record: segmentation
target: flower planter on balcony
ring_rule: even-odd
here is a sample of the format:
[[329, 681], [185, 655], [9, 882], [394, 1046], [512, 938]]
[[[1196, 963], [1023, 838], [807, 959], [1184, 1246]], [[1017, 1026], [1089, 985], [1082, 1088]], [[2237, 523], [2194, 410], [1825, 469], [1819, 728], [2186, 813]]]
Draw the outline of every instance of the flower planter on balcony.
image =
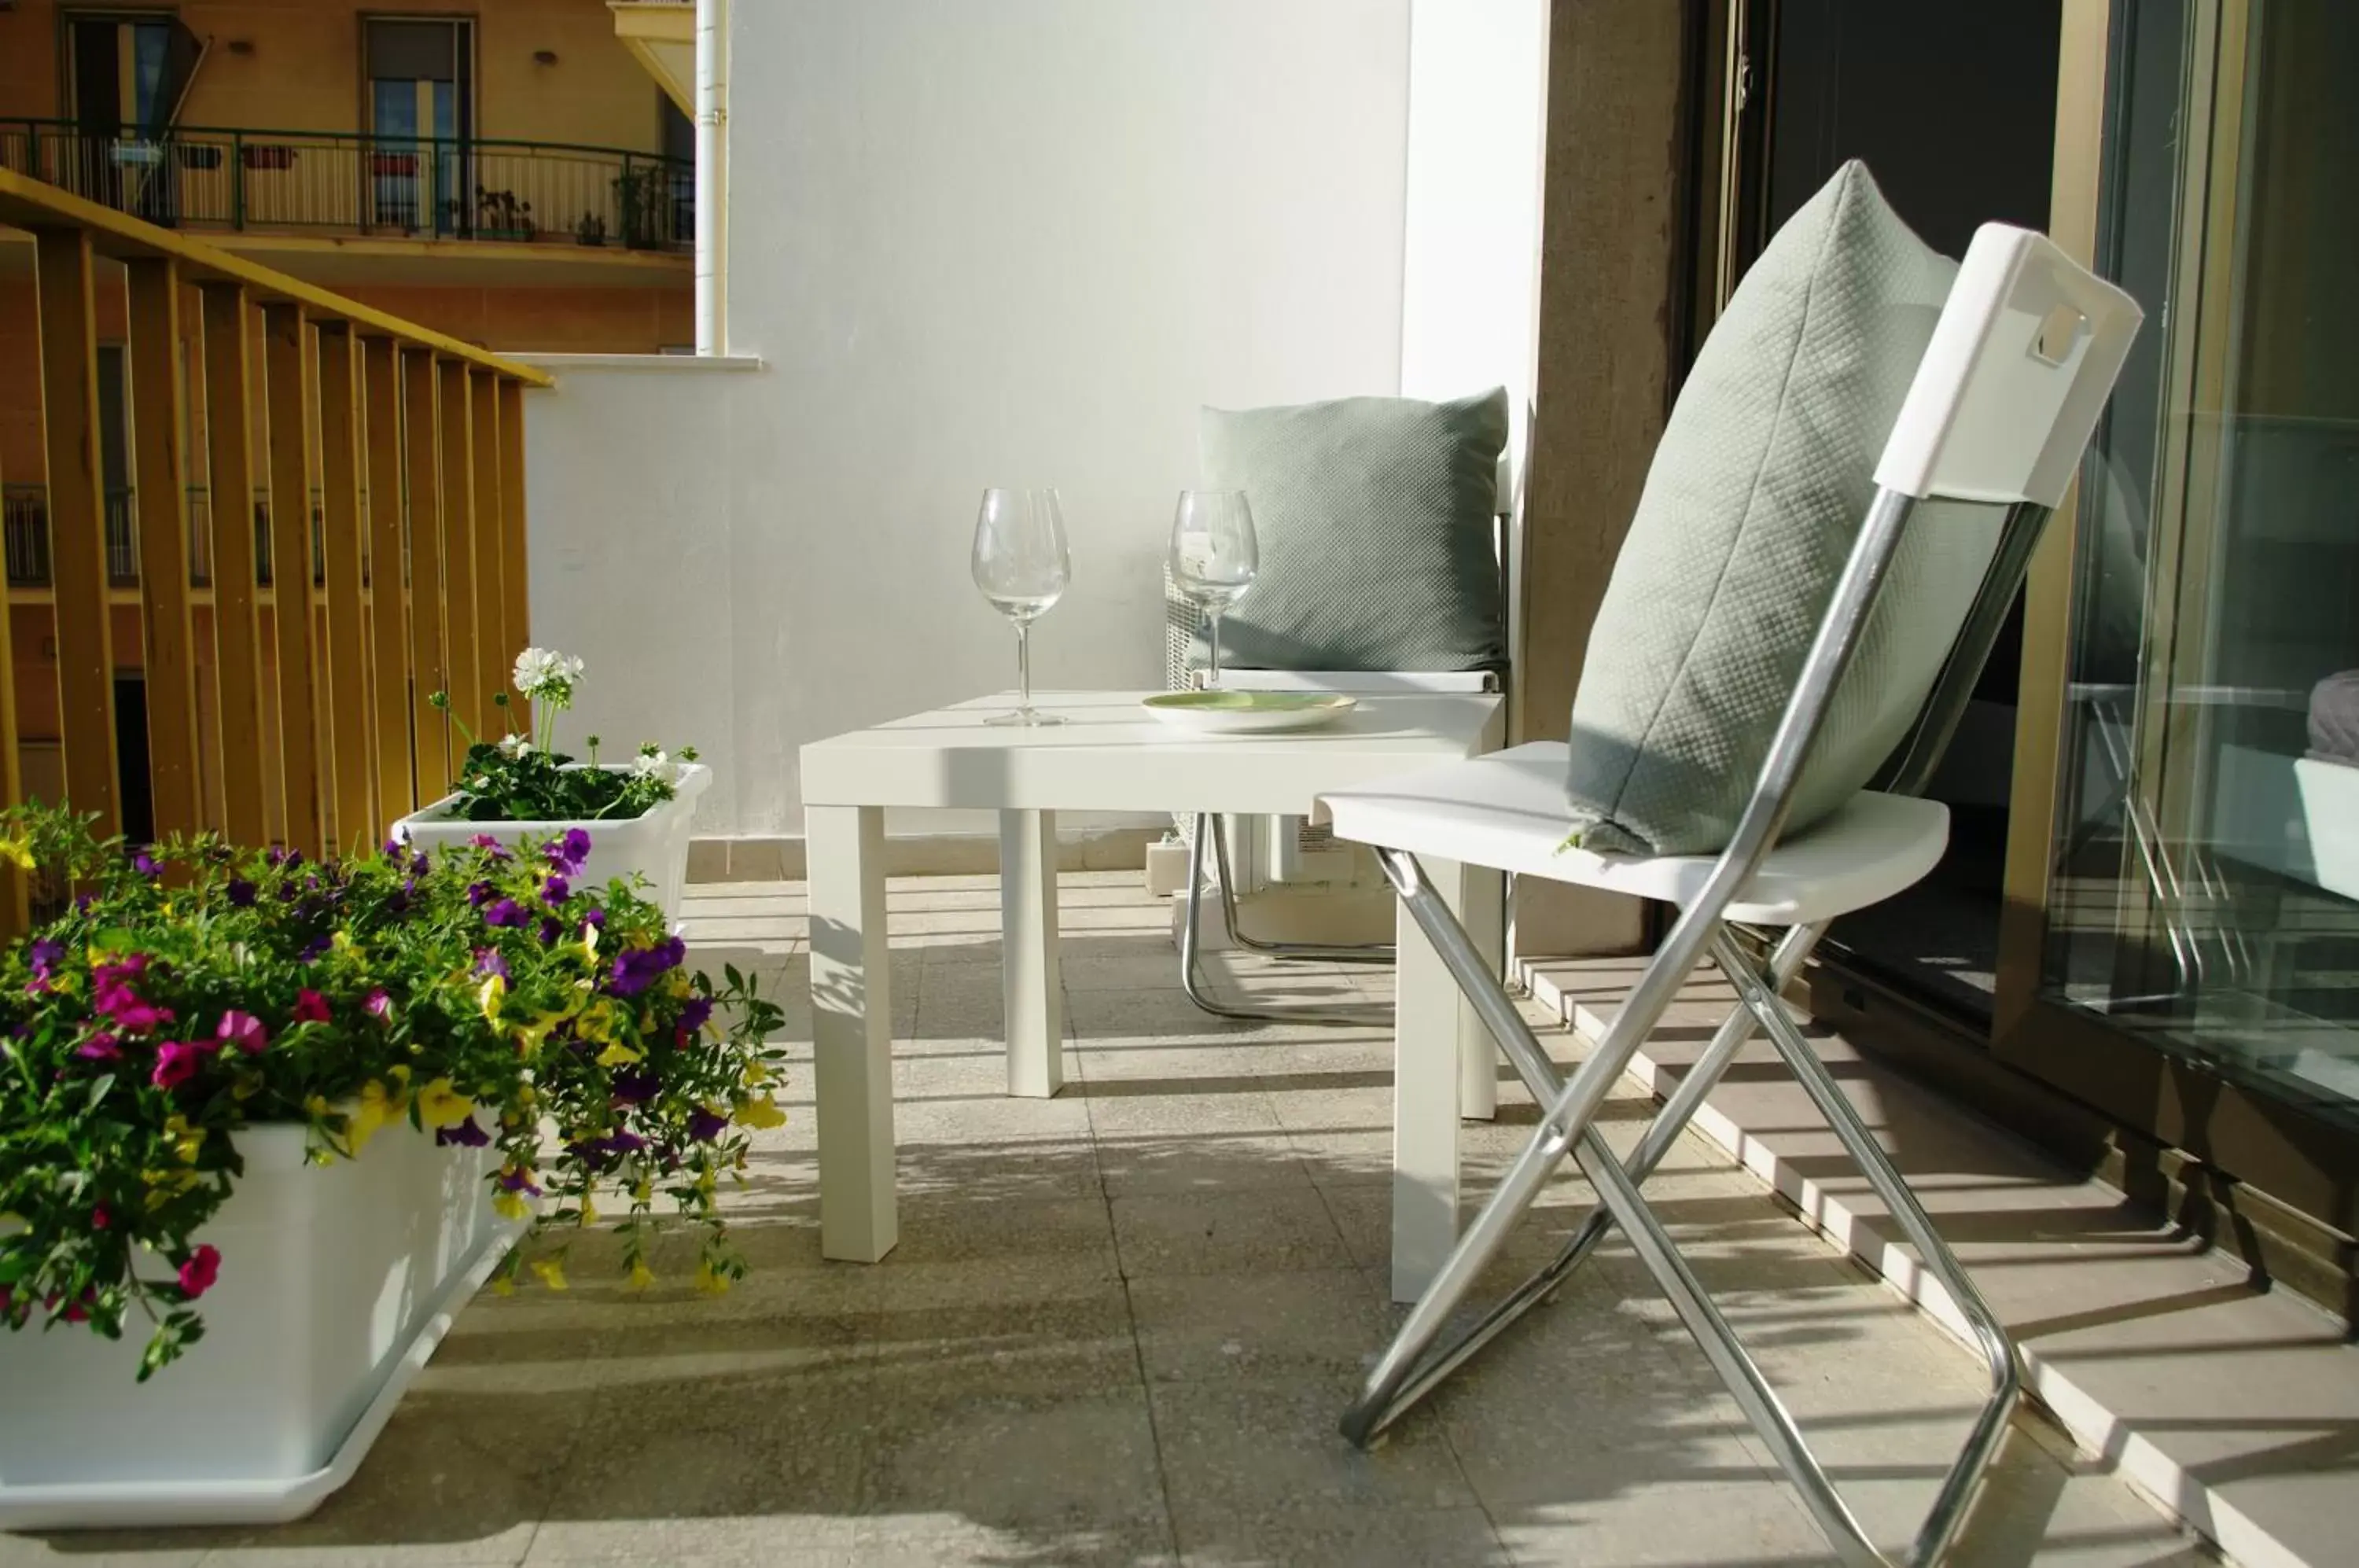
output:
[[220, 1250], [220, 1277], [203, 1300], [204, 1338], [144, 1384], [135, 1381], [145, 1332], [111, 1342], [74, 1329], [0, 1334], [0, 1530], [279, 1522], [302, 1517], [349, 1479], [455, 1316], [523, 1228], [492, 1213], [485, 1149], [440, 1146], [405, 1126], [386, 1129], [353, 1160], [306, 1161], [304, 1127], [264, 1125], [234, 1133], [246, 1172], [200, 1236]]
[[[429, 852], [484, 835], [513, 847], [526, 840], [545, 841], [579, 827], [589, 834], [592, 847], [581, 874], [572, 879], [577, 887], [599, 887], [617, 877], [641, 876], [648, 885], [642, 895], [663, 910], [666, 920], [677, 926], [684, 883], [694, 802], [711, 784], [711, 768], [702, 763], [679, 765], [673, 797], [636, 819], [565, 821], [471, 821], [451, 814], [458, 795], [450, 795], [392, 824], [392, 835]], [[628, 765], [607, 764], [607, 771], [627, 771]]]

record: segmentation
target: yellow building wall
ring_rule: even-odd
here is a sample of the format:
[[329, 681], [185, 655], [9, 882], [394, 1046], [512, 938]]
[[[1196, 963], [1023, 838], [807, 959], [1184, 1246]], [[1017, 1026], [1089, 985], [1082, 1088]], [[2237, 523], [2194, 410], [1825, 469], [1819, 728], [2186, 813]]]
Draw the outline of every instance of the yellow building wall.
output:
[[[352, 133], [366, 126], [361, 24], [366, 15], [466, 17], [474, 20], [476, 135], [483, 137], [574, 143], [640, 152], [660, 152], [659, 89], [616, 38], [604, 0], [499, 0], [478, 6], [360, 5], [349, 0], [188, 0], [176, 13], [198, 36], [212, 39], [180, 119], [191, 125]], [[13, 10], [0, 12], [0, 117], [60, 118], [60, 49], [57, 0], [20, 0]], [[534, 57], [544, 50], [557, 57], [542, 65]], [[251, 52], [235, 52], [232, 43], [251, 44]]]

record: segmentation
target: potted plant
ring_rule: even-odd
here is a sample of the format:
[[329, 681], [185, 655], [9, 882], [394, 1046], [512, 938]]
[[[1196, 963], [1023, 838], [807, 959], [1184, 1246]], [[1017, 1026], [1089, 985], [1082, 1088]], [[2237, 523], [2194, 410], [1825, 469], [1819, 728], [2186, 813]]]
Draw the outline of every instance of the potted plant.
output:
[[575, 225], [577, 243], [583, 246], [601, 247], [605, 244], [606, 225], [602, 214], [585, 211]]
[[490, 191], [478, 184], [475, 194], [478, 214], [478, 238], [531, 241], [538, 233], [530, 201], [519, 200], [511, 190]]
[[[529, 733], [481, 741], [461, 727], [468, 746], [455, 791], [392, 824], [392, 836], [428, 849], [486, 837], [510, 846], [579, 831], [591, 846], [582, 876], [599, 885], [617, 877], [643, 879], [647, 898], [676, 921], [684, 884], [693, 804], [712, 782], [693, 746], [680, 746], [677, 761], [650, 742], [626, 763], [599, 763], [599, 737], [587, 736], [588, 762], [555, 749], [557, 715], [571, 707], [584, 670], [582, 659], [532, 647], [519, 655], [513, 671], [514, 685], [528, 704]], [[448, 711], [447, 696], [438, 691], [430, 701]], [[505, 713], [511, 705], [503, 692], [495, 700]]]
[[564, 1289], [565, 1244], [605, 1205], [620, 1222], [619, 1266], [636, 1286], [651, 1280], [648, 1238], [660, 1203], [703, 1229], [696, 1284], [716, 1291], [743, 1273], [713, 1201], [717, 1180], [745, 1165], [751, 1130], [781, 1119], [770, 1094], [778, 1011], [733, 971], [721, 986], [688, 970], [659, 911], [632, 895], [577, 881], [587, 844], [565, 838], [524, 853], [484, 843], [429, 858], [388, 845], [382, 859], [315, 865], [289, 853], [234, 855], [209, 840], [128, 853], [55, 810], [0, 812], [0, 856], [59, 869], [80, 892], [57, 918], [0, 958], [0, 1529], [299, 1518], [348, 1476], [460, 1305], [496, 1269]]
[[626, 168], [613, 182], [622, 225], [622, 241], [628, 249], [659, 248], [669, 237], [663, 218], [664, 170], [658, 168]]

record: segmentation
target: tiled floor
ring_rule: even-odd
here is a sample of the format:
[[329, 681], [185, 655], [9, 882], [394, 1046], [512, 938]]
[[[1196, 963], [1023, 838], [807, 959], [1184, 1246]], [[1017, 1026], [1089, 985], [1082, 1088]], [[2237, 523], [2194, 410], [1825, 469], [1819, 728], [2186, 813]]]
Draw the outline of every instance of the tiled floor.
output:
[[[463, 1316], [352, 1485], [307, 1521], [275, 1530], [0, 1539], [0, 1562], [164, 1564], [1788, 1564], [1822, 1562], [1825, 1549], [1718, 1383], [1625, 1249], [1610, 1244], [1562, 1294], [1364, 1456], [1334, 1436], [1333, 1421], [1397, 1315], [1384, 1296], [1389, 1103], [1388, 1030], [1231, 1026], [1195, 1012], [1178, 993], [1162, 914], [1127, 873], [1068, 877], [1063, 914], [1072, 1046], [1065, 1094], [1051, 1103], [1003, 1097], [994, 890], [988, 877], [894, 884], [903, 1241], [882, 1266], [825, 1265], [817, 1256], [808, 1077], [736, 1204], [755, 1277], [718, 1301], [669, 1284], [633, 1297], [599, 1266], [595, 1236], [576, 1244], [571, 1292], [480, 1298]], [[1751, 1176], [1691, 1138], [1648, 1188], [1884, 1541], [1899, 1548], [1971, 1413], [1977, 1388], [1966, 1353], [1801, 1228]], [[1954, 1561], [1973, 1564], [2164, 1564], [2211, 1561], [2139, 1497], [2031, 1416], [2019, 1419]], [[792, 992], [802, 977], [799, 888], [739, 883], [700, 887], [690, 909], [697, 959], [756, 967]], [[1382, 1005], [1382, 975], [1240, 967], [1224, 984], [1266, 996]], [[1500, 1125], [1468, 1128], [1470, 1165], [1494, 1171], [1523, 1143], [1532, 1108], [1510, 1084]], [[1527, 1268], [1582, 1209], [1586, 1189], [1568, 1176], [1509, 1249]], [[1608, 1106], [1607, 1133], [1625, 1144], [1646, 1109], [1635, 1091]]]

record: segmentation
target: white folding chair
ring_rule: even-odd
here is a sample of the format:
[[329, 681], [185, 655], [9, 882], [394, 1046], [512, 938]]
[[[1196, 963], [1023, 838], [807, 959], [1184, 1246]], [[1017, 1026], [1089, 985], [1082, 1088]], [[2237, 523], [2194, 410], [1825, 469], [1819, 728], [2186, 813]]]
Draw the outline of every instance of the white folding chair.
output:
[[[1928, 1564], [1944, 1552], [2003, 1433], [2020, 1386], [2010, 1340], [1777, 997], [1831, 920], [1902, 890], [1931, 869], [1946, 845], [1946, 808], [1917, 798], [1965, 702], [2045, 519], [2072, 476], [2141, 315], [2136, 304], [2032, 233], [1987, 224], [1970, 247], [1875, 474], [1875, 496], [1729, 845], [1717, 855], [1638, 857], [1564, 849], [1566, 744], [1540, 743], [1321, 798], [1337, 835], [1374, 845], [1389, 881], [1544, 1110], [1540, 1124], [1377, 1364], [1342, 1431], [1363, 1446], [1565, 1279], [1612, 1224], [1620, 1226], [1846, 1563], [1886, 1563], [1638, 1189], [1737, 1051], [1760, 1026], [1976, 1334], [1993, 1390], [1905, 1561]], [[2010, 506], [1995, 558], [1886, 790], [1864, 792], [1788, 844], [1778, 832], [1810, 750], [1917, 502], [1936, 495]], [[1498, 980], [1420, 874], [1419, 855], [1668, 900], [1681, 913], [1593, 1051], [1570, 1076], [1560, 1074]], [[1624, 1164], [1591, 1129], [1595, 1112], [1689, 975], [1708, 953], [1743, 998]], [[1558, 1258], [1449, 1342], [1436, 1346], [1462, 1298], [1554, 1171], [1575, 1157], [1602, 1199]], [[1730, 921], [1785, 928], [1766, 968], [1751, 963], [1731, 935]]]

